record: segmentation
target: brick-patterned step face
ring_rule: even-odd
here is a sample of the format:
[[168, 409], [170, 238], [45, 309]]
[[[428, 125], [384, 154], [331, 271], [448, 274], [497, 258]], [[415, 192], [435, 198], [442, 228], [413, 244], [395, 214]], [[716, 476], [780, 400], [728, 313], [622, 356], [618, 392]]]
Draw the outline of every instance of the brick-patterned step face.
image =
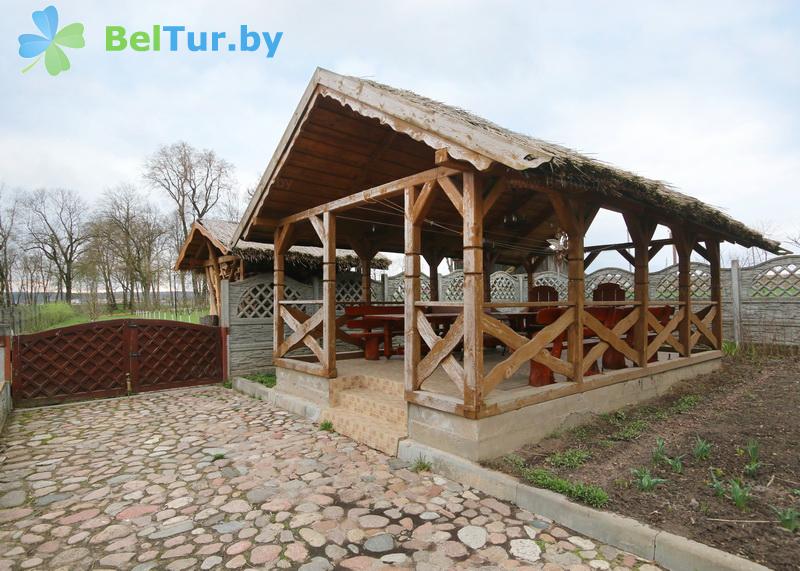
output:
[[349, 389], [359, 388], [372, 390], [386, 394], [404, 398], [404, 390], [403, 383], [399, 381], [376, 377], [356, 375], [342, 378], [338, 378], [330, 381], [330, 391], [332, 396]]
[[320, 421], [328, 420], [332, 422], [334, 430], [366, 445], [391, 455], [396, 455], [398, 442], [407, 436], [407, 404], [404, 397], [404, 388], [402, 382], [383, 378], [357, 375], [331, 380], [329, 386], [331, 407], [322, 411]]
[[359, 442], [393, 456], [397, 454], [398, 442], [407, 436], [405, 424], [399, 431], [397, 425], [371, 417], [357, 414], [351, 411], [337, 407], [324, 410], [321, 415], [320, 421], [328, 420], [332, 423], [334, 430]]
[[405, 426], [407, 419], [407, 405], [404, 399], [367, 389], [348, 389], [338, 394], [338, 407], [345, 409], [358, 414], [384, 420]]

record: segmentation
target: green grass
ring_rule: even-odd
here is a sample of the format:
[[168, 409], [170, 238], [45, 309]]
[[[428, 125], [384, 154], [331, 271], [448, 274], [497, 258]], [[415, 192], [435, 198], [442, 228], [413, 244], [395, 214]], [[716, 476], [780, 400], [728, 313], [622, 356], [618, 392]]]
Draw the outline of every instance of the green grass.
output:
[[[93, 321], [85, 311], [85, 307], [80, 305], [70, 305], [63, 302], [56, 302], [38, 305], [35, 310], [32, 306], [18, 306], [23, 316], [23, 333], [32, 333], [87, 323]], [[115, 319], [143, 319], [148, 318], [180, 321], [184, 322], [199, 323], [201, 317], [208, 314], [207, 307], [189, 311], [178, 309], [177, 320], [173, 310], [168, 307], [164, 307], [158, 310], [142, 315], [134, 311], [119, 309], [111, 312], [105, 311], [96, 317], [95, 321], [103, 321]]]
[[610, 437], [612, 440], [625, 441], [629, 441], [637, 439], [640, 436], [647, 430], [648, 424], [645, 420], [637, 419], [626, 424]]
[[333, 422], [329, 420], [325, 420], [321, 422], [319, 426], [320, 430], [329, 432], [333, 432], [334, 431]]
[[259, 383], [269, 388], [273, 388], [276, 384], [276, 378], [274, 374], [270, 373], [256, 373], [247, 375], [243, 378]]
[[607, 493], [601, 487], [593, 485], [570, 481], [559, 477], [544, 469], [525, 469], [521, 475], [527, 481], [535, 486], [553, 491], [564, 495], [574, 500], [593, 507], [601, 508], [608, 504], [609, 498]]
[[592, 455], [587, 450], [574, 448], [563, 451], [557, 452], [548, 456], [547, 461], [549, 464], [557, 468], [570, 469], [576, 469], [586, 462]]
[[676, 413], [684, 413], [689, 411], [699, 404], [701, 400], [701, 397], [697, 395], [683, 395], [672, 407], [672, 411]]

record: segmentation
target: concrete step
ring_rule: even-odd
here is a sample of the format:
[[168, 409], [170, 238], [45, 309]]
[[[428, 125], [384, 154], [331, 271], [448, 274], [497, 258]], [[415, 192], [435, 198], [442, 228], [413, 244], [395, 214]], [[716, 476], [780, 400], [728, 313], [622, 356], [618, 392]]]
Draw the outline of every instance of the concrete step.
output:
[[373, 448], [392, 456], [396, 456], [397, 452], [398, 442], [407, 436], [407, 425], [380, 419], [340, 407], [334, 407], [323, 410], [320, 418], [320, 422], [327, 420], [331, 422], [335, 431]]
[[405, 426], [407, 422], [407, 405], [405, 399], [401, 396], [394, 395], [366, 388], [355, 388], [342, 391], [337, 395], [337, 408], [341, 408], [364, 416], [368, 416], [379, 420], [383, 420]]

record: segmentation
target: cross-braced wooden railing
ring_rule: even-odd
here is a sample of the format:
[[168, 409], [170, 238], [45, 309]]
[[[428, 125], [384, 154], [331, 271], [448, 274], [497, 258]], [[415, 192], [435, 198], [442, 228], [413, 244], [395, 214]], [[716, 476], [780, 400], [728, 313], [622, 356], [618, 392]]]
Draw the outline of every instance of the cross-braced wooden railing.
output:
[[439, 336], [423, 311], [418, 308], [416, 312], [417, 324], [417, 329], [422, 339], [429, 348], [429, 352], [420, 361], [417, 369], [414, 390], [418, 390], [421, 386], [431, 375], [441, 365], [448, 377], [456, 386], [459, 392], [463, 394], [464, 386], [464, 370], [461, 364], [453, 355], [453, 351], [463, 342], [464, 332], [464, 324], [463, 313], [457, 317], [443, 337]]
[[509, 356], [492, 368], [483, 378], [483, 393], [485, 397], [504, 380], [509, 379], [521, 366], [532, 361], [543, 364], [552, 371], [573, 379], [574, 369], [570, 364], [552, 355], [546, 348], [550, 344], [558, 337], [562, 335], [575, 321], [576, 310], [570, 306], [554, 321], [539, 331], [530, 339], [518, 333], [501, 321], [485, 313], [481, 315], [482, 328], [484, 332], [496, 338], [506, 345], [511, 352]]

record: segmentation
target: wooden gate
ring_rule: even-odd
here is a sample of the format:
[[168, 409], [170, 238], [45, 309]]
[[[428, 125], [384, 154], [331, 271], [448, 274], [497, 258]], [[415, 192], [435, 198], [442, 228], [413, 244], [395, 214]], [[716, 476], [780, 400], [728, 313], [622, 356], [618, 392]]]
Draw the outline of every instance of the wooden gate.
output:
[[32, 406], [101, 397], [109, 397], [148, 391], [220, 382], [223, 378], [223, 329], [174, 321], [136, 319], [100, 321], [15, 337], [13, 342], [12, 373], [12, 395], [16, 406]]

